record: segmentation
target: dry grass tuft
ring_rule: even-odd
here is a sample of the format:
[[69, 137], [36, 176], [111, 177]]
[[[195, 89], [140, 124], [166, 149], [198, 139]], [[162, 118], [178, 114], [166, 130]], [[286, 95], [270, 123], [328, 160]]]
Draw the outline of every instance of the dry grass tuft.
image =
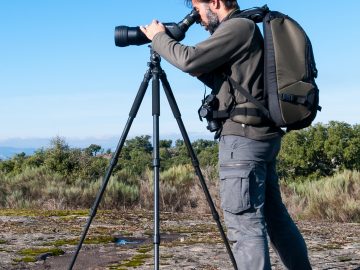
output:
[[291, 183], [286, 186], [283, 186], [284, 194], [284, 200], [292, 214], [301, 218], [314, 219], [323, 219], [344, 222], [360, 222], [360, 172], [356, 171], [345, 171], [335, 175], [332, 177], [328, 177], [315, 181], [300, 183]]

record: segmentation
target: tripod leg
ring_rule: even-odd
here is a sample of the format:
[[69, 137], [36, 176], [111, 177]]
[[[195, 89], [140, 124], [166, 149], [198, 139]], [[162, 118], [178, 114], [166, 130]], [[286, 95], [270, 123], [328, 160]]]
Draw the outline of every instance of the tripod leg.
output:
[[197, 175], [199, 179], [212, 213], [212, 215], [217, 225], [223, 240], [232, 263], [235, 270], [237, 270], [236, 262], [227, 238], [221, 223], [218, 212], [217, 212], [214, 204], [201, 171], [198, 160], [192, 146], [187, 133], [181, 117], [181, 114], [177, 105], [176, 101], [165, 73], [163, 71], [160, 77], [163, 87], [171, 108], [174, 116], [177, 122], [183, 138], [189, 154], [191, 158], [193, 166]]
[[91, 211], [84, 229], [76, 251], [73, 256], [71, 263], [68, 269], [71, 270], [73, 267], [86, 236], [92, 221], [96, 214], [98, 207], [100, 203], [109, 180], [111, 176], [113, 170], [116, 165], [122, 148], [124, 144], [129, 131], [133, 121], [136, 116], [139, 109], [149, 83], [151, 76], [151, 67], [146, 73], [142, 82], [129, 114], [129, 117], [126, 124], [119, 142], [110, 162], [110, 164], [103, 179], [102, 187], [100, 189], [98, 193], [95, 201], [91, 209]]
[[159, 127], [160, 105], [160, 88], [159, 81], [160, 65], [159, 59], [155, 54], [153, 59], [155, 65], [153, 70], [152, 91], [152, 104], [153, 126], [153, 156], [154, 190], [154, 237], [153, 241], [154, 245], [154, 269], [157, 270], [159, 269], [159, 257], [160, 235], [160, 222], [159, 199], [159, 185], [160, 165], [159, 142]]

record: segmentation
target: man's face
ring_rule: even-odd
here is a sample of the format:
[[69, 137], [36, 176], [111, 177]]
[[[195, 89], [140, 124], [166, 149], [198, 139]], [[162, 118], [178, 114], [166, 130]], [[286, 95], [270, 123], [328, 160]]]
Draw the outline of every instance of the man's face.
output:
[[208, 3], [200, 2], [197, 0], [192, 0], [192, 4], [195, 9], [199, 12], [201, 19], [201, 25], [205, 27], [205, 29], [211, 33], [212, 34], [220, 23], [217, 14], [213, 11], [211, 9], [211, 2], [210, 4]]

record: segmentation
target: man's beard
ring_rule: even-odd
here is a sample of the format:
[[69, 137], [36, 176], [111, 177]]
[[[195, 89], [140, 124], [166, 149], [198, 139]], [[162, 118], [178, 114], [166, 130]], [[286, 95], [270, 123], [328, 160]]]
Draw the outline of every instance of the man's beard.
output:
[[208, 22], [208, 24], [206, 28], [211, 33], [209, 34], [213, 34], [216, 29], [219, 25], [220, 23], [217, 14], [211, 11], [209, 7], [206, 14]]

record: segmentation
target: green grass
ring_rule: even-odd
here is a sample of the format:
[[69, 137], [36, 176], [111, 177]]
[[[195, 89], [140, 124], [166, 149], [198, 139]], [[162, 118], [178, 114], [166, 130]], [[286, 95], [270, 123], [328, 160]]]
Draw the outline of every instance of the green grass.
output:
[[114, 270], [125, 270], [131, 268], [136, 268], [145, 264], [146, 260], [151, 258], [153, 256], [147, 253], [152, 250], [152, 247], [148, 246], [149, 245], [144, 245], [137, 250], [137, 254], [136, 254], [129, 259], [122, 262], [118, 264], [113, 264], [109, 266], [109, 269]]
[[19, 249], [18, 254], [23, 256], [22, 257], [14, 259], [14, 262], [24, 262], [28, 263], [31, 262], [35, 262], [39, 259], [37, 257], [43, 254], [44, 254], [48, 253], [51, 256], [59, 256], [64, 254], [65, 253], [62, 249], [58, 248], [48, 248], [44, 247], [46, 248], [29, 248], [20, 250]]
[[[115, 242], [115, 238], [111, 236], [91, 236], [93, 237], [88, 237], [84, 240], [84, 244], [99, 244], [110, 243]], [[67, 245], [76, 245], [79, 243], [80, 239], [78, 238], [73, 238], [71, 239], [60, 239], [52, 242], [46, 243], [43, 245], [49, 246], [53, 246], [57, 247]]]
[[18, 252], [20, 255], [29, 256], [38, 256], [45, 253], [49, 253], [53, 255], [51, 256], [56, 256], [63, 255], [64, 253], [64, 251], [58, 248], [29, 248], [27, 249], [23, 249]]

